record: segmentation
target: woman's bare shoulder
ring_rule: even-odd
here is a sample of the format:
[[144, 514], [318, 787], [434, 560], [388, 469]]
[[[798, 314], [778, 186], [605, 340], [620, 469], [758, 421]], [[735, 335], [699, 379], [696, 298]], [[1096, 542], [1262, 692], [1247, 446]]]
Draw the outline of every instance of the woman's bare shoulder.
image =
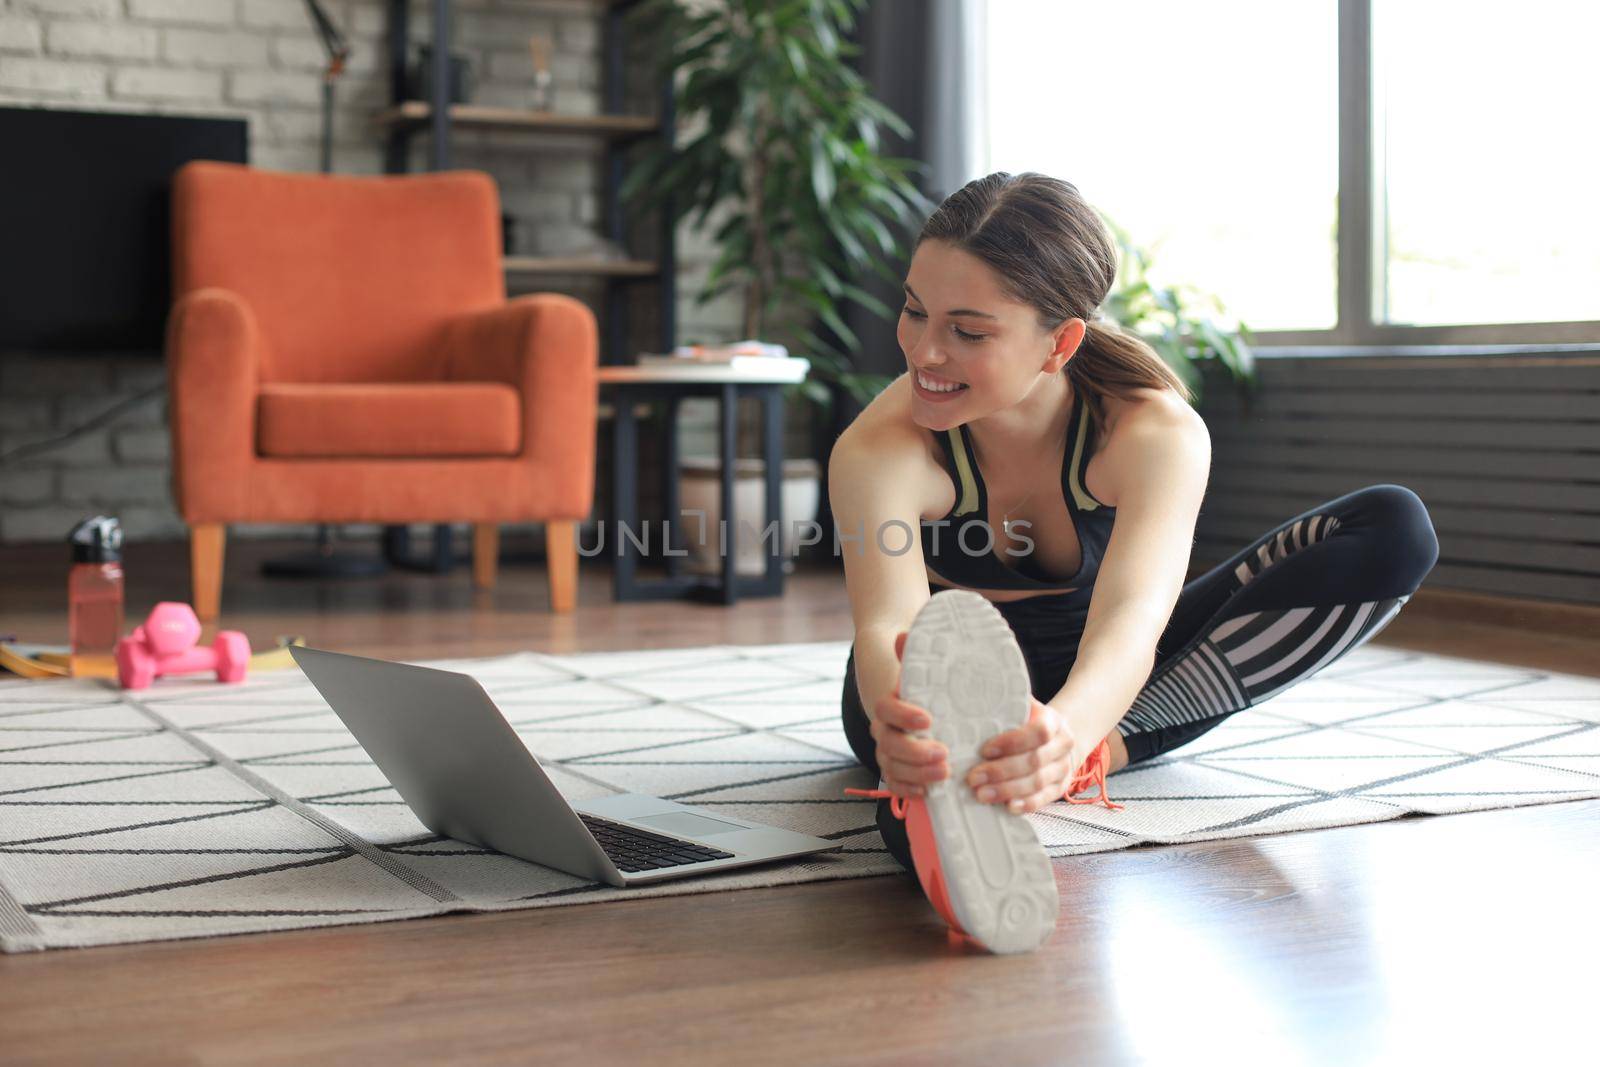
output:
[[1124, 397], [1107, 396], [1102, 407], [1105, 414], [1105, 444], [1109, 446], [1122, 439], [1146, 438], [1150, 436], [1169, 437], [1180, 443], [1197, 437], [1208, 439], [1208, 432], [1203, 420], [1190, 403], [1172, 389], [1136, 388]]
[[836, 440], [829, 458], [829, 486], [836, 494], [841, 487], [854, 486], [878, 490], [909, 489], [918, 508], [924, 515], [938, 506], [941, 480], [949, 490], [929, 433], [912, 421], [909, 379], [903, 374], [877, 395]]
[[1195, 479], [1203, 486], [1210, 459], [1210, 438], [1204, 422], [1187, 401], [1172, 389], [1138, 389], [1124, 397], [1107, 397], [1104, 402], [1106, 429], [1085, 477], [1086, 487], [1096, 498], [1115, 508], [1124, 503], [1125, 489], [1151, 481], [1152, 472], [1165, 472], [1161, 477], [1178, 476]]
[[926, 450], [923, 443], [926, 435], [910, 418], [910, 392], [903, 374], [883, 390], [857, 415], [836, 441], [833, 451], [834, 457], [852, 458], [882, 454], [886, 450], [898, 454]]

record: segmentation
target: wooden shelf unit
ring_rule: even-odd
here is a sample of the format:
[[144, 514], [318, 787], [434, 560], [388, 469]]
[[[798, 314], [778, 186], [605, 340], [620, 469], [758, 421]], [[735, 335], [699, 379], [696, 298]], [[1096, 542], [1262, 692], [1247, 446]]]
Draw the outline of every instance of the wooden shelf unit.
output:
[[658, 263], [646, 260], [609, 260], [579, 257], [549, 257], [509, 255], [504, 257], [505, 272], [509, 274], [592, 275], [631, 278], [649, 278], [657, 276], [661, 271]]
[[[586, 115], [448, 102], [447, 68], [453, 0], [432, 0], [430, 24], [433, 50], [432, 99], [410, 98], [411, 0], [388, 0], [390, 105], [374, 116], [374, 126], [386, 138], [386, 172], [403, 173], [409, 169], [411, 138], [428, 131], [428, 169], [441, 170], [451, 167], [451, 134], [455, 129], [502, 130], [586, 138], [600, 142], [605, 153], [601, 169], [605, 236], [616, 246], [625, 248], [629, 235], [620, 194], [628, 146], [652, 135], [671, 139], [675, 125], [675, 93], [670, 77], [661, 87], [656, 116], [624, 114], [625, 15], [639, 0], [594, 0], [593, 6], [603, 21], [603, 113]], [[587, 276], [603, 279], [606, 285], [601, 317], [602, 357], [606, 363], [631, 363], [626, 300], [640, 282], [656, 288], [658, 333], [652, 348], [670, 352], [676, 343], [676, 256], [671, 204], [658, 207], [660, 251], [656, 260], [566, 256], [507, 255], [503, 264], [507, 275]]]
[[[451, 127], [467, 129], [525, 130], [531, 132], [596, 136], [619, 140], [654, 135], [660, 132], [661, 123], [653, 117], [617, 114], [581, 115], [466, 104], [447, 108]], [[433, 107], [425, 101], [408, 100], [380, 111], [373, 120], [382, 127], [423, 127], [432, 120]]]

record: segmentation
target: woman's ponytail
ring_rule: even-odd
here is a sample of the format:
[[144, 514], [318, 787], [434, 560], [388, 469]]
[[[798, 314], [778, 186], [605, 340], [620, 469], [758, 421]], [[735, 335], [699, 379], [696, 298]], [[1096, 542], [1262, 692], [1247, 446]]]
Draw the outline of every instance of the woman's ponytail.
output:
[[1086, 334], [1078, 349], [1064, 367], [1076, 393], [1086, 396], [1097, 429], [1103, 425], [1104, 400], [1108, 396], [1125, 397], [1138, 388], [1171, 389], [1188, 401], [1193, 401], [1191, 390], [1146, 341], [1112, 321], [1101, 318], [1086, 318]]

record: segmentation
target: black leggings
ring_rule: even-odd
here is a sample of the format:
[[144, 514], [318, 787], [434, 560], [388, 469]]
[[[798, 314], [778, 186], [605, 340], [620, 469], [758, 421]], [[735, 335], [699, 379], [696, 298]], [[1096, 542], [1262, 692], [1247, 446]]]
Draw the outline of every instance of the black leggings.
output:
[[[1438, 558], [1438, 543], [1424, 505], [1412, 491], [1396, 485], [1377, 485], [1348, 494], [1295, 517], [1184, 587], [1158, 644], [1154, 669], [1117, 728], [1133, 765], [1178, 747], [1219, 725], [1229, 715], [1263, 701], [1311, 675], [1367, 641], [1386, 625], [1421, 583]], [[1048, 702], [1064, 683], [1075, 660], [1086, 609], [1061, 610], [1062, 597], [1049, 596], [995, 605], [1008, 620], [1023, 652], [1035, 698]], [[843, 730], [860, 763], [877, 773], [874, 742], [856, 682], [852, 648], [842, 690]], [[877, 821], [892, 854], [910, 867], [903, 829], [880, 801]]]

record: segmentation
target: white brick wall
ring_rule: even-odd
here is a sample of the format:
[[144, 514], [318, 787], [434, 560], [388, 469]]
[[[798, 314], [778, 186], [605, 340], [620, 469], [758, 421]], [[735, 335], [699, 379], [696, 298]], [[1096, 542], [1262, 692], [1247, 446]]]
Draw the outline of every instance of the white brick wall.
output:
[[220, 93], [223, 77], [217, 72], [165, 69], [150, 67], [130, 67], [112, 71], [111, 90], [113, 96], [120, 99], [158, 102], [175, 101], [214, 104]]
[[167, 24], [225, 26], [232, 25], [236, 19], [233, 5], [226, 0], [127, 0], [129, 18]]
[[41, 23], [34, 19], [0, 14], [0, 55], [11, 54], [31, 55], [42, 51], [43, 28]]
[[10, 7], [21, 14], [34, 14], [42, 16], [71, 16], [113, 18], [120, 14], [122, 6], [120, 0], [12, 0]]
[[220, 69], [265, 68], [268, 64], [270, 40], [268, 36], [231, 30], [170, 27], [162, 30], [163, 44], [162, 59], [165, 64], [175, 67]]
[[[252, 161], [292, 169], [313, 169], [317, 163], [321, 72], [327, 62], [302, 0], [0, 0], [0, 105], [89, 106], [108, 110], [240, 114], [250, 119]], [[527, 103], [531, 68], [525, 41], [534, 33], [553, 37], [557, 111], [589, 115], [600, 111], [601, 8], [590, 0], [455, 0], [454, 47], [472, 63], [477, 102], [517, 106]], [[341, 171], [379, 172], [383, 147], [369, 116], [388, 99], [386, 0], [325, 0], [354, 49], [336, 95], [337, 166]], [[530, 141], [515, 133], [504, 139], [479, 139], [514, 159], [511, 167], [526, 173]], [[431, 0], [412, 3], [412, 40], [421, 43], [431, 35]], [[587, 188], [599, 185], [596, 154], [564, 149], [556, 155], [582, 155]], [[498, 174], [505, 160], [491, 159], [490, 171]], [[285, 111], [296, 117], [276, 122]]]
[[294, 0], [239, 0], [240, 23], [247, 28], [260, 29], [281, 29], [304, 30], [308, 20], [305, 3]]
[[319, 106], [321, 88], [319, 79], [300, 73], [268, 71], [235, 71], [230, 74], [228, 98], [232, 103], [272, 105], [296, 105], [313, 108]]
[[104, 96], [108, 74], [104, 67], [92, 64], [31, 57], [0, 57], [0, 102], [20, 98], [35, 98], [43, 101], [58, 100], [62, 98], [84, 99]]
[[[42, 106], [90, 110], [238, 116], [248, 119], [251, 163], [269, 169], [315, 171], [321, 133], [320, 76], [326, 59], [301, 0], [0, 0], [0, 106]], [[172, 536], [182, 532], [165, 484], [168, 446], [163, 404], [154, 401], [112, 424], [34, 458], [0, 469], [0, 542], [60, 538], [86, 507], [117, 507], [132, 537]], [[526, 106], [533, 71], [526, 41], [535, 33], [554, 39], [555, 110], [578, 115], [601, 112], [602, 7], [593, 0], [456, 0], [452, 47], [471, 61], [478, 103]], [[514, 132], [462, 132], [453, 144], [454, 166], [484, 169], [498, 177], [505, 209], [517, 217], [518, 250], [557, 253], [580, 245], [602, 224], [600, 146], [569, 142], [554, 144]], [[0, 355], [0, 452], [56, 434], [162, 380], [158, 361], [72, 356], [72, 373], [62, 374], [63, 356]], [[355, 50], [336, 89], [335, 168], [344, 173], [381, 173], [384, 143], [370, 116], [388, 101], [387, 0], [323, 0]], [[731, 340], [740, 326], [736, 301], [696, 308], [691, 300], [712, 257], [688, 234], [680, 237], [679, 305], [684, 337]], [[518, 281], [518, 292], [551, 283], [598, 308], [604, 287], [590, 279]], [[412, 0], [412, 43], [430, 38], [432, 0]], [[413, 139], [413, 168], [425, 166], [426, 136]], [[654, 90], [632, 105], [633, 110], [654, 109]], [[654, 322], [653, 308], [641, 308], [639, 321]]]
[[56, 21], [47, 24], [46, 49], [50, 54], [66, 57], [137, 60], [154, 60], [157, 54], [159, 43], [159, 31], [152, 27], [88, 21]]

